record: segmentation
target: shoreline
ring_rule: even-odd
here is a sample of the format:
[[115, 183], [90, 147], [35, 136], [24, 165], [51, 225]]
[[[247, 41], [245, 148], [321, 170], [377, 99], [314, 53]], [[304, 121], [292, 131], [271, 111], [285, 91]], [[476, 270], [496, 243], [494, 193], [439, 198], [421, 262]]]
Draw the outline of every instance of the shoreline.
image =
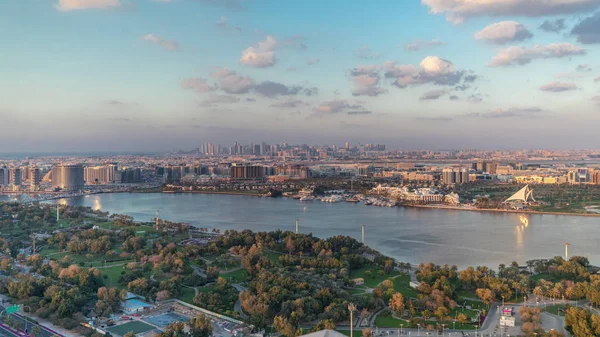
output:
[[[167, 191], [160, 191], [157, 193], [168, 194], [199, 194], [230, 195], [246, 196], [259, 197], [263, 197], [263, 194], [255, 193], [232, 192], [224, 191], [225, 192], [213, 191], [175, 191], [171, 192]], [[152, 192], [147, 192], [150, 193], [154, 193]]]
[[543, 212], [539, 211], [517, 210], [491, 209], [482, 209], [463, 207], [457, 206], [435, 205], [403, 205], [399, 207], [410, 207], [426, 209], [438, 209], [453, 210], [464, 211], [479, 212], [502, 213], [531, 214], [535, 214], [544, 215], [544, 214], [551, 215], [576, 216], [591, 217], [600, 217], [600, 213], [580, 213], [558, 212]]

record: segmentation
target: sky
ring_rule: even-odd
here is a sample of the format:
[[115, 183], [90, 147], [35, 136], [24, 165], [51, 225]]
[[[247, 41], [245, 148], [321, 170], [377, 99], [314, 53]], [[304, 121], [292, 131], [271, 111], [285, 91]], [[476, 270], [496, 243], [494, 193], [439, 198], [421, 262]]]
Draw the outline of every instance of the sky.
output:
[[264, 141], [313, 144], [382, 143], [397, 149], [507, 149], [522, 148], [555, 149], [600, 148], [600, 0], [263, 0], [1, 0], [0, 9], [0, 152], [79, 151], [154, 151], [195, 148], [206, 142], [226, 144]]

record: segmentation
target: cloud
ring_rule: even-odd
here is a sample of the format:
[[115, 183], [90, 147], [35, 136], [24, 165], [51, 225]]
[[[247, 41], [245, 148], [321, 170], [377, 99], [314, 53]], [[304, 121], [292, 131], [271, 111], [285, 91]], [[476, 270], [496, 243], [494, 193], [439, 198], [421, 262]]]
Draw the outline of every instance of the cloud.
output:
[[275, 82], [271, 81], [266, 81], [261, 83], [254, 86], [253, 90], [262, 95], [271, 98], [279, 96], [283, 96], [296, 95], [302, 91], [303, 87], [297, 86], [289, 87], [280, 83]]
[[433, 14], [445, 14], [448, 21], [456, 24], [461, 23], [470, 18], [485, 16], [519, 16], [538, 17], [551, 15], [570, 14], [590, 11], [600, 7], [600, 0], [421, 0], [422, 3], [429, 8], [429, 12]]
[[239, 98], [234, 96], [228, 95], [211, 95], [210, 97], [204, 100], [200, 103], [201, 106], [206, 107], [213, 107], [219, 104], [228, 104], [237, 103], [241, 100]]
[[251, 78], [244, 76], [240, 75], [236, 72], [230, 69], [224, 68], [215, 68], [212, 75], [218, 82], [219, 88], [227, 93], [232, 94], [241, 94], [249, 92], [253, 88], [255, 84]]
[[577, 36], [577, 41], [583, 44], [595, 44], [600, 43], [600, 12], [598, 12], [593, 15], [584, 19], [572, 28], [571, 34]]
[[436, 100], [446, 94], [447, 93], [443, 90], [433, 90], [425, 93], [420, 97], [420, 100]]
[[75, 11], [75, 10], [98, 9], [107, 9], [116, 8], [121, 6], [120, 0], [60, 0], [55, 6], [56, 9], [63, 12]]
[[592, 100], [598, 102], [599, 105], [600, 103], [600, 95], [598, 95], [593, 97], [592, 96]]
[[198, 93], [203, 93], [213, 91], [215, 90], [215, 87], [210, 85], [205, 78], [188, 78], [181, 81], [181, 88], [184, 89], [188, 90], [192, 90]]
[[542, 23], [539, 27], [539, 29], [548, 32], [558, 33], [565, 29], [566, 29], [565, 20], [566, 19], [557, 19], [555, 20], [547, 20]]
[[310, 58], [306, 60], [306, 64], [310, 66], [313, 65], [320, 63], [320, 59], [318, 58]]
[[445, 43], [437, 39], [432, 39], [434, 40], [417, 40], [413, 42], [405, 44], [403, 48], [407, 51], [416, 51], [428, 48], [444, 45]]
[[352, 111], [348, 111], [347, 114], [348, 115], [367, 115], [372, 114], [372, 111], [364, 110], [356, 110]]
[[356, 56], [361, 59], [368, 60], [376, 59], [380, 57], [380, 53], [373, 52], [368, 46], [364, 45], [363, 44], [356, 52]]
[[267, 36], [263, 41], [260, 41], [257, 45], [249, 47], [243, 51], [240, 60], [241, 63], [250, 66], [258, 68], [264, 68], [274, 66], [276, 63], [276, 57], [274, 51], [278, 44], [278, 40], [271, 36]]
[[523, 24], [513, 21], [503, 21], [486, 26], [484, 29], [475, 34], [475, 38], [478, 40], [483, 40], [490, 43], [499, 44], [503, 44], [511, 42], [523, 41], [534, 36]]
[[535, 59], [539, 59], [560, 58], [577, 55], [585, 55], [586, 51], [580, 47], [567, 43], [556, 43], [558, 44], [540, 45], [535, 45], [530, 48], [516, 46], [512, 46], [502, 50], [495, 56], [493, 58], [489, 64], [490, 67], [498, 67], [514, 65], [524, 65], [529, 63]]
[[513, 107], [508, 109], [501, 109], [491, 110], [486, 112], [480, 113], [472, 113], [465, 115], [470, 117], [493, 118], [502, 118], [525, 117], [529, 117], [531, 118], [540, 116], [538, 115], [545, 110], [538, 107], [522, 108]]
[[551, 82], [543, 85], [538, 88], [542, 91], [551, 92], [561, 92], [570, 91], [578, 89], [577, 85], [574, 83], [555, 82]]
[[459, 97], [455, 95], [451, 95], [450, 97], [449, 95], [449, 99], [452, 101], [456, 101], [461, 99]]
[[[466, 71], [457, 71], [452, 62], [435, 56], [429, 56], [422, 60], [418, 67], [413, 65], [399, 65], [390, 61], [385, 62], [383, 68], [385, 72], [385, 77], [393, 81], [393, 85], [400, 88], [404, 88], [411, 85], [418, 85], [428, 83], [439, 85], [456, 85], [461, 82], [467, 73]], [[473, 81], [478, 77], [469, 77], [469, 80]]]
[[303, 101], [299, 100], [290, 100], [292, 101], [288, 101], [279, 103], [275, 103], [270, 105], [271, 107], [280, 108], [296, 108], [304, 106], [308, 106], [309, 104]]
[[331, 101], [326, 101], [321, 103], [315, 110], [314, 116], [321, 116], [333, 114], [337, 114], [343, 112], [347, 113], [353, 111], [363, 111], [365, 110], [362, 105], [355, 103], [351, 103], [345, 100], [333, 100]]
[[600, 82], [600, 77], [598, 77], [594, 79], [594, 82]]
[[152, 34], [146, 34], [142, 39], [146, 41], [151, 42], [162, 47], [163, 48], [170, 51], [174, 51], [178, 50], [179, 47], [177, 42], [172, 40], [168, 40], [164, 39]]
[[351, 74], [352, 80], [355, 86], [352, 92], [353, 96], [368, 96], [375, 97], [388, 91], [383, 88], [379, 87], [381, 67], [377, 65], [368, 65], [366, 66], [359, 66], [351, 70]]

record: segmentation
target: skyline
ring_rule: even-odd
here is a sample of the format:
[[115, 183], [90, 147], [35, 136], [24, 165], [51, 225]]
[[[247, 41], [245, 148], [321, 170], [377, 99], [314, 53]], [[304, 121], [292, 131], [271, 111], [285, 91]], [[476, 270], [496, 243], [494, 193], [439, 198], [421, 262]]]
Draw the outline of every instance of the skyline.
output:
[[387, 143], [393, 148], [482, 148], [499, 149], [522, 148], [594, 148], [600, 139], [594, 128], [600, 121], [600, 50], [600, 0], [547, 0], [543, 5], [529, 0], [491, 1], [438, 0], [382, 1], [375, 6], [357, 1], [305, 2], [278, 2], [255, 0], [59, 0], [27, 1], [7, 0], [0, 3], [0, 36], [8, 46], [0, 53], [0, 88], [4, 94], [0, 104], [1, 128], [6, 152], [81, 151], [158, 151], [195, 148], [202, 142], [230, 143], [256, 141], [323, 144], [342, 143]]

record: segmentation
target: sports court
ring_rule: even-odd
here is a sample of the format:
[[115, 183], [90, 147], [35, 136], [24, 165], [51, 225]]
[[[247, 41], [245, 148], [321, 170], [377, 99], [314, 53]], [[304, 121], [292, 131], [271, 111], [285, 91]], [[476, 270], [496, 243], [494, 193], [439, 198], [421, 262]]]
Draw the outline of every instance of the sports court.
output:
[[185, 322], [189, 321], [189, 318], [185, 316], [172, 312], [156, 316], [148, 317], [143, 320], [147, 322], [158, 327], [163, 328], [167, 326], [172, 323], [182, 321], [180, 322]]
[[140, 321], [132, 321], [127, 323], [109, 328], [108, 331], [115, 335], [123, 336], [129, 332], [134, 332], [132, 333], [137, 334], [149, 331], [155, 329], [154, 327], [150, 325]]

